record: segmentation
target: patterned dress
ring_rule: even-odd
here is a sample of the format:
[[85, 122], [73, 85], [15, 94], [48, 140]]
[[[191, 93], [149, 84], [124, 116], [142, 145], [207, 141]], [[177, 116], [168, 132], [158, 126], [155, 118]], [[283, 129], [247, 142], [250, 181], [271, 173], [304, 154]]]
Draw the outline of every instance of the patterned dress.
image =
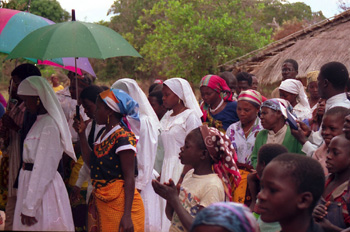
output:
[[[134, 134], [117, 125], [102, 138], [100, 137], [95, 143], [94, 152], [91, 156], [90, 164], [92, 184], [94, 188], [89, 204], [88, 227], [88, 231], [119, 231], [119, 227], [120, 221], [124, 213], [125, 196], [124, 191], [124, 178], [122, 170], [120, 158], [118, 154], [120, 151], [131, 150], [136, 151], [136, 139]], [[133, 203], [131, 211], [133, 224], [134, 224], [134, 231], [144, 231], [144, 210], [141, 196], [135, 188]], [[137, 164], [135, 161], [135, 175], [137, 175]]]

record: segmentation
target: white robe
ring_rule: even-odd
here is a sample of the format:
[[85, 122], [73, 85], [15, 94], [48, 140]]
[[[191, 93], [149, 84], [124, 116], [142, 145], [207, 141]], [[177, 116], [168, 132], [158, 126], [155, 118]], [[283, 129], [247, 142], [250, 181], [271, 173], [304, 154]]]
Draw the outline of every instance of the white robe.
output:
[[[24, 142], [23, 155], [23, 163], [34, 163], [33, 171], [29, 171], [21, 169], [19, 179], [19, 185], [15, 213], [13, 230], [19, 230], [42, 231], [74, 231], [74, 226], [70, 204], [67, 191], [63, 181], [60, 175], [57, 171], [58, 165], [63, 153], [63, 148], [61, 142], [59, 129], [51, 116], [47, 114], [38, 116], [36, 121], [29, 132]], [[21, 223], [21, 213], [28, 216], [35, 217], [38, 222], [32, 226], [28, 227]]]
[[[177, 183], [183, 170], [183, 166], [179, 159], [180, 148], [184, 146], [185, 140], [186, 135], [194, 129], [198, 127], [202, 124], [200, 118], [196, 116], [193, 110], [188, 109], [175, 116], [170, 116], [173, 112], [172, 110], [168, 111], [161, 120], [161, 136], [164, 147], [164, 157], [160, 181], [161, 183], [168, 182], [170, 178], [174, 181], [175, 185]], [[165, 211], [166, 201], [161, 198], [160, 203], [161, 203], [162, 221], [162, 231], [168, 231], [170, 226], [170, 221], [166, 216]]]

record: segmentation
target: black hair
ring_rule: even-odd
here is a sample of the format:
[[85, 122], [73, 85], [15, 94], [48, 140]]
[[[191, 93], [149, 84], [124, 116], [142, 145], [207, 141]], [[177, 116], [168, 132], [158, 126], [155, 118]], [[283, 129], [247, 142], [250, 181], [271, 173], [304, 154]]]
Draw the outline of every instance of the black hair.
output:
[[101, 86], [100, 86], [103, 90], [107, 90], [111, 88], [107, 87], [109, 86], [103, 85]]
[[199, 148], [205, 150], [207, 150], [206, 146], [203, 139], [202, 134], [199, 127], [198, 127], [194, 129], [190, 132], [195, 134], [196, 142]]
[[162, 91], [153, 91], [149, 93], [149, 97], [154, 97], [156, 98], [159, 105], [163, 105], [163, 101], [162, 99], [163, 95]]
[[286, 59], [283, 63], [283, 64], [288, 63], [292, 64], [292, 65], [294, 69], [294, 70], [298, 72], [298, 64], [296, 60], [292, 59]]
[[23, 81], [25, 79], [30, 76], [41, 76], [41, 72], [40, 71], [35, 65], [27, 63], [17, 66], [11, 73], [11, 76], [16, 76]]
[[249, 73], [245, 72], [241, 72], [239, 73], [238, 73], [236, 77], [237, 79], [237, 81], [247, 81], [249, 86], [252, 86], [252, 77]]
[[286, 147], [280, 144], [266, 144], [262, 146], [261, 147], [258, 152], [258, 160], [260, 164], [264, 164], [263, 163], [266, 165], [272, 160], [276, 157], [284, 153], [288, 153], [288, 151]]
[[233, 73], [228, 71], [227, 71], [220, 73], [219, 76], [220, 77], [225, 80], [226, 83], [228, 83], [230, 79], [235, 80], [233, 81], [237, 82], [237, 79]]
[[98, 96], [102, 91], [103, 93], [103, 88], [99, 86], [95, 85], [91, 85], [87, 87], [86, 87], [81, 91], [80, 95], [80, 99], [86, 99], [94, 103], [95, 103]]
[[349, 78], [349, 74], [347, 69], [345, 65], [339, 62], [330, 62], [323, 65], [320, 70], [320, 74], [319, 75], [323, 78], [328, 80], [332, 85], [334, 89], [339, 90], [344, 90], [347, 84]]
[[148, 92], [149, 94], [154, 91], [161, 91], [162, 90], [162, 86], [164, 85], [157, 83], [152, 83], [154, 84], [150, 85]]
[[336, 107], [334, 107], [325, 112], [324, 117], [328, 115], [335, 115], [341, 117], [344, 121], [345, 119], [345, 117], [350, 114], [350, 109], [344, 107], [338, 106]]
[[278, 162], [284, 169], [288, 175], [292, 177], [295, 181], [296, 189], [298, 193], [309, 192], [313, 195], [313, 201], [309, 209], [311, 212], [315, 206], [323, 193], [325, 184], [325, 177], [323, 169], [318, 161], [309, 157], [300, 154], [286, 153], [279, 156], [272, 160], [272, 162]]

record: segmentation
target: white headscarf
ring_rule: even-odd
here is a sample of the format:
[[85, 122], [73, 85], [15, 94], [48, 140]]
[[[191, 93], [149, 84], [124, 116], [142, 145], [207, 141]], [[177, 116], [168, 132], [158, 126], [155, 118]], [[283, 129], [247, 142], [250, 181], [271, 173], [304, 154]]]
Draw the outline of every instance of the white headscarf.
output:
[[307, 109], [310, 110], [310, 106], [308, 101], [307, 96], [305, 92], [304, 87], [301, 81], [293, 79], [289, 79], [282, 81], [282, 82], [279, 87], [280, 90], [283, 90], [289, 93], [296, 94], [298, 95], [297, 98], [298, 99], [300, 104]]
[[201, 118], [203, 114], [200, 108], [197, 100], [188, 81], [182, 78], [172, 78], [165, 81], [164, 80], [164, 85], [168, 86], [171, 90], [173, 92], [184, 102], [185, 107], [186, 107], [193, 110], [197, 116]]
[[158, 129], [160, 126], [159, 120], [157, 116], [149, 102], [147, 97], [135, 80], [128, 78], [124, 78], [118, 80], [113, 84], [111, 88], [120, 89], [124, 91], [128, 94], [138, 103], [140, 116], [144, 115], [147, 116], [152, 119], [152, 125]]
[[64, 152], [68, 155], [75, 161], [77, 160], [75, 155], [74, 150], [72, 143], [72, 138], [65, 115], [54, 91], [50, 85], [45, 78], [38, 76], [32, 76], [23, 80], [20, 84], [17, 91], [17, 95], [32, 96], [39, 96], [40, 100], [50, 116], [53, 118], [57, 125], [60, 132], [61, 142]]

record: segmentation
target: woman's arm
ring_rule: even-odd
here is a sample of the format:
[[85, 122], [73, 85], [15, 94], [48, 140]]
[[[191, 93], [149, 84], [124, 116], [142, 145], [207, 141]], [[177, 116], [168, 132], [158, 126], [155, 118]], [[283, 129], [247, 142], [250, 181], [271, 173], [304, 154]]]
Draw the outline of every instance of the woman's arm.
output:
[[78, 134], [80, 142], [81, 153], [83, 158], [84, 164], [85, 162], [88, 166], [89, 168], [90, 164], [90, 157], [92, 150], [89, 145], [87, 139], [85, 130], [86, 130], [87, 123], [83, 121], [82, 117], [80, 115], [80, 120], [74, 119], [73, 127], [76, 131]]
[[135, 166], [135, 152], [132, 150], [124, 150], [119, 152], [118, 153], [118, 154], [120, 158], [122, 171], [124, 178], [124, 184], [125, 200], [124, 213], [120, 223], [120, 227], [119, 229], [123, 228], [123, 231], [127, 232], [129, 231], [133, 231], [133, 223], [131, 217], [131, 210], [133, 202], [135, 189], [135, 176], [134, 178], [135, 172], [134, 168]]

